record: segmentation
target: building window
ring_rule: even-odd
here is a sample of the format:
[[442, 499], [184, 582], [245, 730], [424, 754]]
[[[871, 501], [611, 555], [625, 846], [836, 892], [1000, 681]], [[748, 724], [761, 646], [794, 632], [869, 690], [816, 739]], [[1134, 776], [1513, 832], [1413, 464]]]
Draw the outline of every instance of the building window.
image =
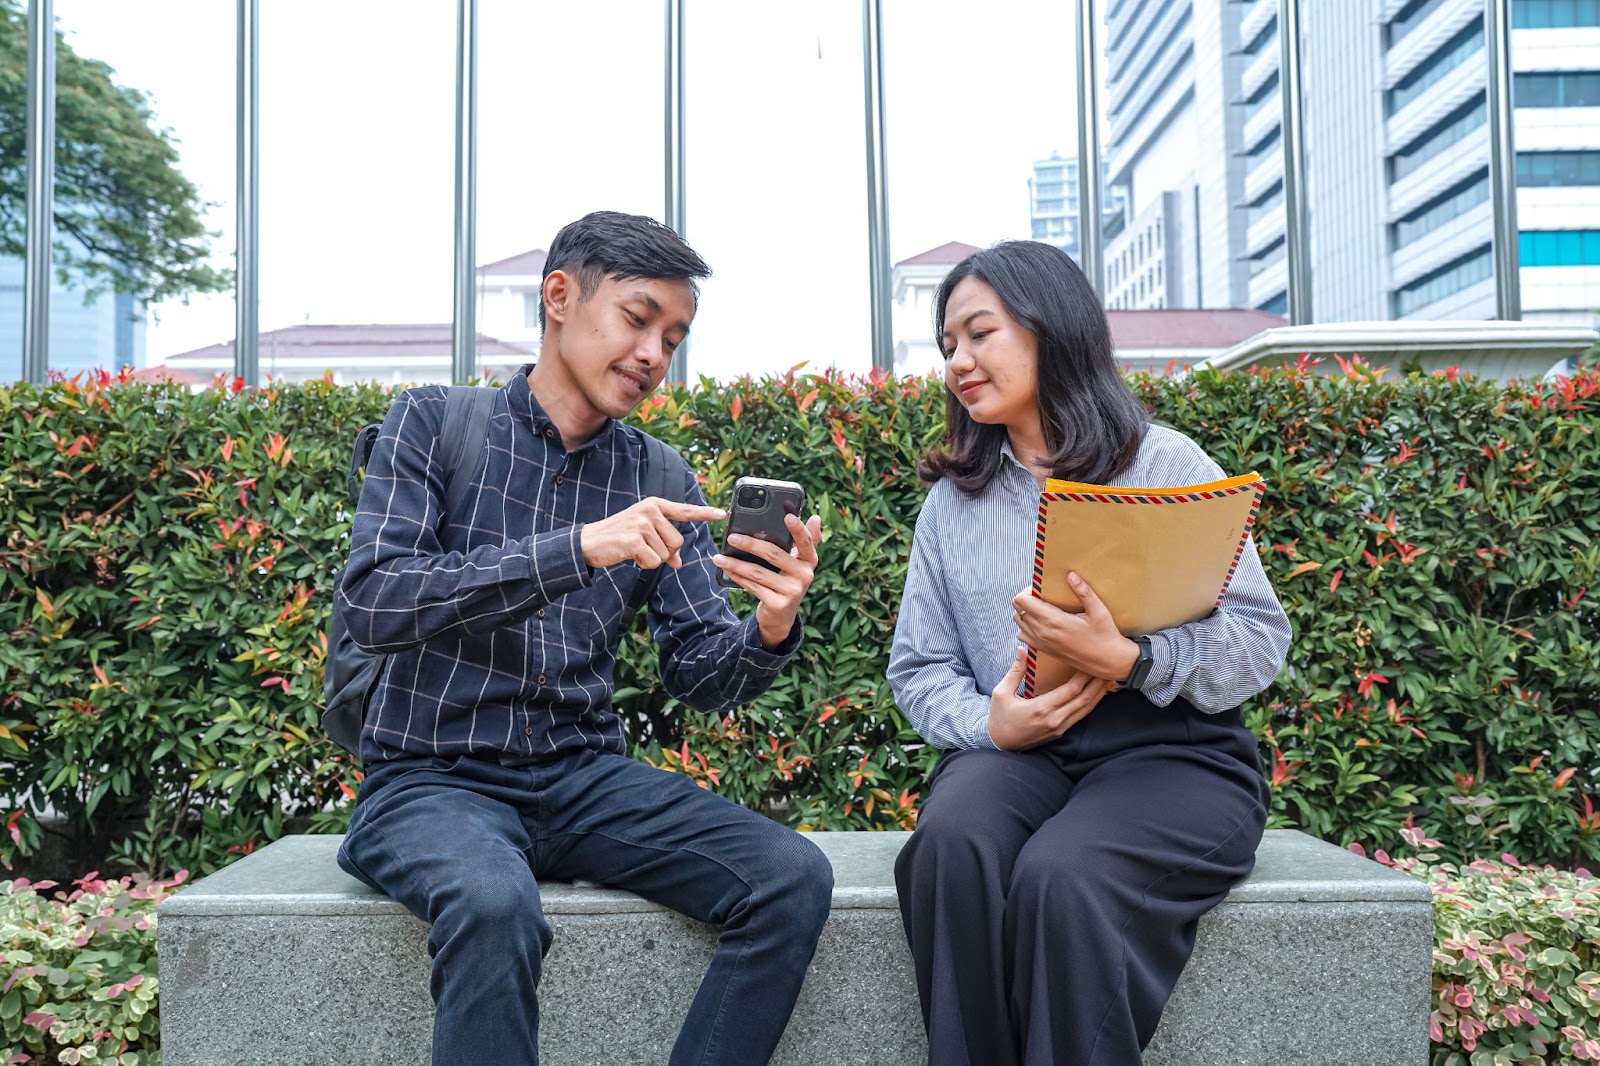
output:
[[1521, 266], [1600, 266], [1600, 230], [1566, 231], [1523, 231], [1519, 233], [1519, 261]]
[[1394, 293], [1392, 299], [1395, 317], [1403, 317], [1491, 277], [1493, 268], [1490, 249], [1487, 245], [1411, 282]]
[[1263, 218], [1273, 213], [1276, 208], [1283, 202], [1284, 194], [1284, 186], [1280, 179], [1248, 206], [1248, 224], [1252, 226]]
[[1391, 164], [1391, 181], [1398, 181], [1484, 125], [1488, 116], [1483, 96], [1479, 96], [1449, 115], [1420, 136], [1407, 147], [1393, 156]]
[[528, 292], [523, 294], [524, 328], [529, 329], [536, 329], [539, 325], [539, 312], [542, 300], [542, 291]]
[[1513, 0], [1512, 19], [1514, 28], [1552, 28], [1600, 26], [1600, 0]]
[[1270, 152], [1281, 151], [1281, 126], [1276, 126], [1257, 144], [1248, 150], [1247, 157], [1251, 162], [1252, 169], [1258, 160]]
[[1490, 190], [1487, 172], [1480, 171], [1472, 177], [1436, 197], [1391, 226], [1391, 249], [1399, 250], [1442, 225], [1466, 213], [1475, 207], [1489, 200]]
[[1552, 72], [1520, 73], [1515, 75], [1513, 99], [1516, 107], [1539, 108], [1584, 107], [1600, 106], [1600, 71]]
[[1278, 72], [1274, 71], [1253, 94], [1246, 99], [1246, 123], [1276, 102], [1276, 94], [1279, 84], [1279, 77]]
[[1517, 153], [1516, 172], [1518, 185], [1530, 187], [1600, 186], [1600, 150], [1556, 151], [1522, 152]]
[[1285, 237], [1279, 236], [1272, 241], [1260, 251], [1250, 257], [1249, 266], [1250, 277], [1256, 276], [1268, 269], [1284, 258], [1286, 253]]
[[1385, 35], [1386, 47], [1391, 49], [1420, 24], [1429, 15], [1441, 5], [1445, 0], [1412, 0], [1385, 26]]
[[1411, 72], [1386, 94], [1386, 114], [1393, 116], [1483, 48], [1483, 22], [1480, 16], [1467, 26], [1435, 53]]
[[1287, 296], [1286, 292], [1282, 292], [1258, 306], [1257, 309], [1276, 315], [1286, 315], [1288, 310]]
[[1245, 53], [1252, 56], [1259, 54], [1268, 45], [1277, 41], [1277, 18], [1275, 13], [1264, 26], [1258, 31], [1256, 35], [1244, 48]]

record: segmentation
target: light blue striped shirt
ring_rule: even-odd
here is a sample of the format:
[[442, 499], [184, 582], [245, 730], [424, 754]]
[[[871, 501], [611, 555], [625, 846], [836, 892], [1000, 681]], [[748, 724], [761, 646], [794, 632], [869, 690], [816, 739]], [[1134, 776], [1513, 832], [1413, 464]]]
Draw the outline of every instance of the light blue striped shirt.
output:
[[[1030, 586], [1040, 487], [1031, 472], [1017, 460], [1006, 443], [998, 475], [977, 498], [964, 495], [946, 478], [932, 486], [919, 517], [887, 674], [898, 703], [925, 741], [939, 748], [995, 747], [988, 731], [990, 694], [1013, 663], [1019, 637], [1012, 620], [1012, 596]], [[1152, 668], [1140, 691], [1155, 704], [1166, 707], [1181, 695], [1200, 710], [1212, 713], [1235, 707], [1270, 685], [1283, 665], [1291, 638], [1291, 626], [1268, 581], [1252, 538], [1220, 606], [1206, 619], [1151, 634]], [[1220, 467], [1184, 434], [1152, 424], [1132, 466], [1112, 483], [1120, 487], [1165, 487], [1200, 483], [1226, 477]]]

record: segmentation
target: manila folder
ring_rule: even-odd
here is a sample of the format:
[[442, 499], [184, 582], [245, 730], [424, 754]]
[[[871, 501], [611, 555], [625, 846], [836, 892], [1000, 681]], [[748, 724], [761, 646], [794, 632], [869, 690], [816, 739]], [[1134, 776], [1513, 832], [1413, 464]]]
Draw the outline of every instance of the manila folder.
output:
[[[1239, 562], [1265, 486], [1255, 472], [1221, 481], [1175, 488], [1129, 489], [1048, 479], [1041, 495], [1033, 577], [1033, 594], [1070, 612], [1083, 609], [1067, 582], [1068, 571], [1076, 571], [1104, 602], [1124, 636], [1143, 635], [1202, 619], [1217, 607]], [[1063, 662], [1029, 648], [1024, 694], [1044, 693], [1064, 682], [1071, 671]]]

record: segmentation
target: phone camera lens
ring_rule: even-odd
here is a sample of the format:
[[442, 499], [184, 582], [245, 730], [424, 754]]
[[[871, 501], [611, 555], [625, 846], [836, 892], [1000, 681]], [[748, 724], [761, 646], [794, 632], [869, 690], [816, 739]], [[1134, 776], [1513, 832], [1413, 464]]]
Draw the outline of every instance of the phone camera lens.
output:
[[745, 487], [740, 490], [738, 497], [738, 503], [740, 507], [756, 510], [762, 509], [766, 505], [767, 495], [767, 490], [759, 487]]

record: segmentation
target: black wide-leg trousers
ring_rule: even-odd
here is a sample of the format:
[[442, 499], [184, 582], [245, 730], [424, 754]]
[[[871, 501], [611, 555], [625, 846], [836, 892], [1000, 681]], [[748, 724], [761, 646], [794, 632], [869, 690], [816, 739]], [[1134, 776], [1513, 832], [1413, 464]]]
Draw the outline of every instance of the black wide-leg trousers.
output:
[[1197, 921], [1251, 870], [1266, 818], [1267, 796], [1255, 742], [1236, 710], [1207, 716], [1183, 702], [1161, 709], [1133, 691], [1111, 694], [1063, 738], [1023, 753], [975, 749], [951, 752], [936, 767], [915, 831], [896, 862], [896, 881], [928, 1037], [930, 1066], [1126, 1066], [1138, 1063], [1193, 946]]

